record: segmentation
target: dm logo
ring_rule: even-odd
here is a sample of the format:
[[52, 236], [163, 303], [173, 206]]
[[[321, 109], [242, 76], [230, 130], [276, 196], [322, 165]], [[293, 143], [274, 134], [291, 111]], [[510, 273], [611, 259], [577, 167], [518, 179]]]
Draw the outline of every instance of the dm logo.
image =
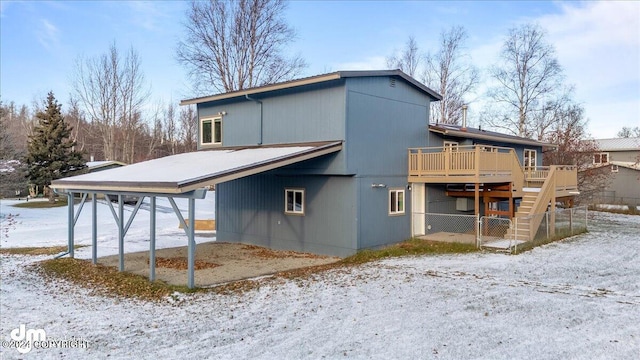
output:
[[46, 333], [44, 329], [26, 329], [25, 324], [21, 324], [18, 328], [12, 330], [10, 334], [12, 340], [17, 341], [15, 342], [19, 345], [15, 347], [21, 354], [25, 354], [31, 351], [33, 342], [36, 341], [46, 341]]

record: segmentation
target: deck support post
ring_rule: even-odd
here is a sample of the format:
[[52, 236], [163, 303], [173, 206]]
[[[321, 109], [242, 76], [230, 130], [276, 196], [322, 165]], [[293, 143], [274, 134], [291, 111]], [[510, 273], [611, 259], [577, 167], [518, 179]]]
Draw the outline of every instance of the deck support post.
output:
[[479, 183], [477, 182], [475, 183], [474, 192], [475, 200], [474, 207], [475, 213], [478, 220], [475, 229], [476, 234], [476, 238], [479, 238], [480, 234], [479, 229], [480, 206], [479, 201], [480, 203], [479, 192]]

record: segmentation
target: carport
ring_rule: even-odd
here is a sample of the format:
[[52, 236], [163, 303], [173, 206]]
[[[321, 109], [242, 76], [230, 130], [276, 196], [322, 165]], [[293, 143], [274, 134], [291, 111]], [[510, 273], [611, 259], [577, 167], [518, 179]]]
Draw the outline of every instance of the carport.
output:
[[[194, 288], [195, 241], [194, 237], [195, 219], [195, 199], [204, 199], [208, 186], [256, 174], [336, 152], [342, 150], [342, 141], [238, 147], [225, 147], [209, 150], [174, 155], [108, 170], [60, 179], [52, 182], [51, 188], [59, 194], [65, 194], [68, 198], [68, 251], [64, 254], [74, 258], [74, 228], [88, 196], [91, 195], [92, 215], [92, 262], [97, 264], [97, 194], [103, 194], [106, 198], [117, 197], [118, 209], [109, 201], [106, 201], [118, 226], [119, 271], [124, 271], [124, 242], [125, 236], [145, 197], [150, 199], [150, 256], [149, 260], [150, 270], [149, 277], [151, 281], [155, 280], [155, 253], [156, 197], [167, 197], [187, 236], [188, 258], [188, 288]], [[129, 218], [125, 221], [124, 210], [124, 199], [131, 196], [139, 197]], [[186, 222], [175, 202], [174, 198], [188, 198], [188, 216]], [[76, 212], [73, 199], [76, 194], [81, 194], [82, 200]]]

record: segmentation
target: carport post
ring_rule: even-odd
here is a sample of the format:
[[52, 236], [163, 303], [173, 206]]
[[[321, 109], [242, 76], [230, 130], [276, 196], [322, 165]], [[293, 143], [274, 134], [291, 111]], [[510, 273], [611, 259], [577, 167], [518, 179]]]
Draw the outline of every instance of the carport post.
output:
[[95, 191], [92, 195], [92, 263], [95, 264], [97, 263], [97, 203], [96, 194]]
[[67, 194], [68, 200], [67, 198], [68, 204], [68, 250], [70, 258], [74, 258], [74, 230], [75, 224], [74, 203], [73, 192], [68, 192]]
[[188, 210], [189, 216], [188, 232], [189, 230], [188, 239], [188, 288], [193, 289], [194, 287], [194, 275], [195, 253], [195, 240], [194, 236], [195, 222], [195, 198], [189, 198], [189, 206]]
[[124, 271], [124, 226], [123, 222], [124, 214], [123, 198], [122, 194], [118, 194], [119, 214], [118, 218], [119, 238], [119, 271]]
[[156, 265], [155, 267], [156, 256], [155, 252], [156, 248], [156, 196], [150, 196], [150, 255], [149, 262], [150, 266], [149, 279], [151, 281], [155, 281], [155, 275]]

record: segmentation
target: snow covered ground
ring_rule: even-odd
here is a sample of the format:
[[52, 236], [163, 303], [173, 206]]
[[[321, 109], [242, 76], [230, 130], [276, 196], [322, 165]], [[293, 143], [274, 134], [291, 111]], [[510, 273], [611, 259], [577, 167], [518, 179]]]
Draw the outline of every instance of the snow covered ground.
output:
[[[9, 214], [15, 215], [16, 224], [9, 229], [8, 236], [0, 236], [0, 248], [18, 247], [67, 245], [67, 218], [68, 210], [67, 206], [45, 209], [19, 208], [12, 206], [25, 200], [4, 200], [0, 200], [0, 213], [5, 216]], [[167, 198], [156, 198], [156, 249], [182, 246], [186, 246], [187, 240], [184, 230], [178, 228], [179, 222]], [[97, 248], [99, 257], [118, 253], [118, 227], [105, 200], [98, 200], [97, 217]], [[125, 237], [125, 252], [133, 252], [149, 250], [149, 202], [146, 197]], [[91, 258], [91, 202], [87, 201], [84, 206], [75, 227], [74, 240], [75, 245], [90, 245], [75, 251], [76, 258]], [[215, 219], [215, 192], [209, 191], [204, 199], [196, 201], [196, 219]], [[184, 218], [188, 218], [188, 199], [175, 198], [175, 201]], [[199, 232], [196, 235], [196, 243], [215, 240], [211, 235]], [[125, 220], [128, 220], [134, 208], [133, 204], [124, 206]], [[113, 206], [117, 214], [117, 203]], [[74, 207], [78, 211], [79, 205]]]
[[[258, 289], [241, 295], [220, 295], [210, 294], [180, 295], [177, 300], [156, 304], [88, 295], [86, 291], [58, 281], [48, 282], [25, 270], [25, 265], [45, 257], [2, 256], [0, 296], [0, 339], [9, 341], [11, 331], [23, 323], [27, 329], [44, 329], [48, 338], [82, 338], [88, 342], [88, 349], [34, 349], [23, 356], [14, 349], [0, 348], [2, 358], [49, 359], [65, 358], [120, 359], [194, 358], [199, 359], [336, 359], [638, 359], [640, 353], [640, 217], [594, 212], [589, 225], [590, 233], [555, 243], [515, 256], [487, 253], [390, 259], [354, 268], [331, 271], [303, 281], [276, 280]], [[35, 242], [26, 231], [15, 229], [25, 243]], [[133, 234], [128, 241], [136, 241]]]

